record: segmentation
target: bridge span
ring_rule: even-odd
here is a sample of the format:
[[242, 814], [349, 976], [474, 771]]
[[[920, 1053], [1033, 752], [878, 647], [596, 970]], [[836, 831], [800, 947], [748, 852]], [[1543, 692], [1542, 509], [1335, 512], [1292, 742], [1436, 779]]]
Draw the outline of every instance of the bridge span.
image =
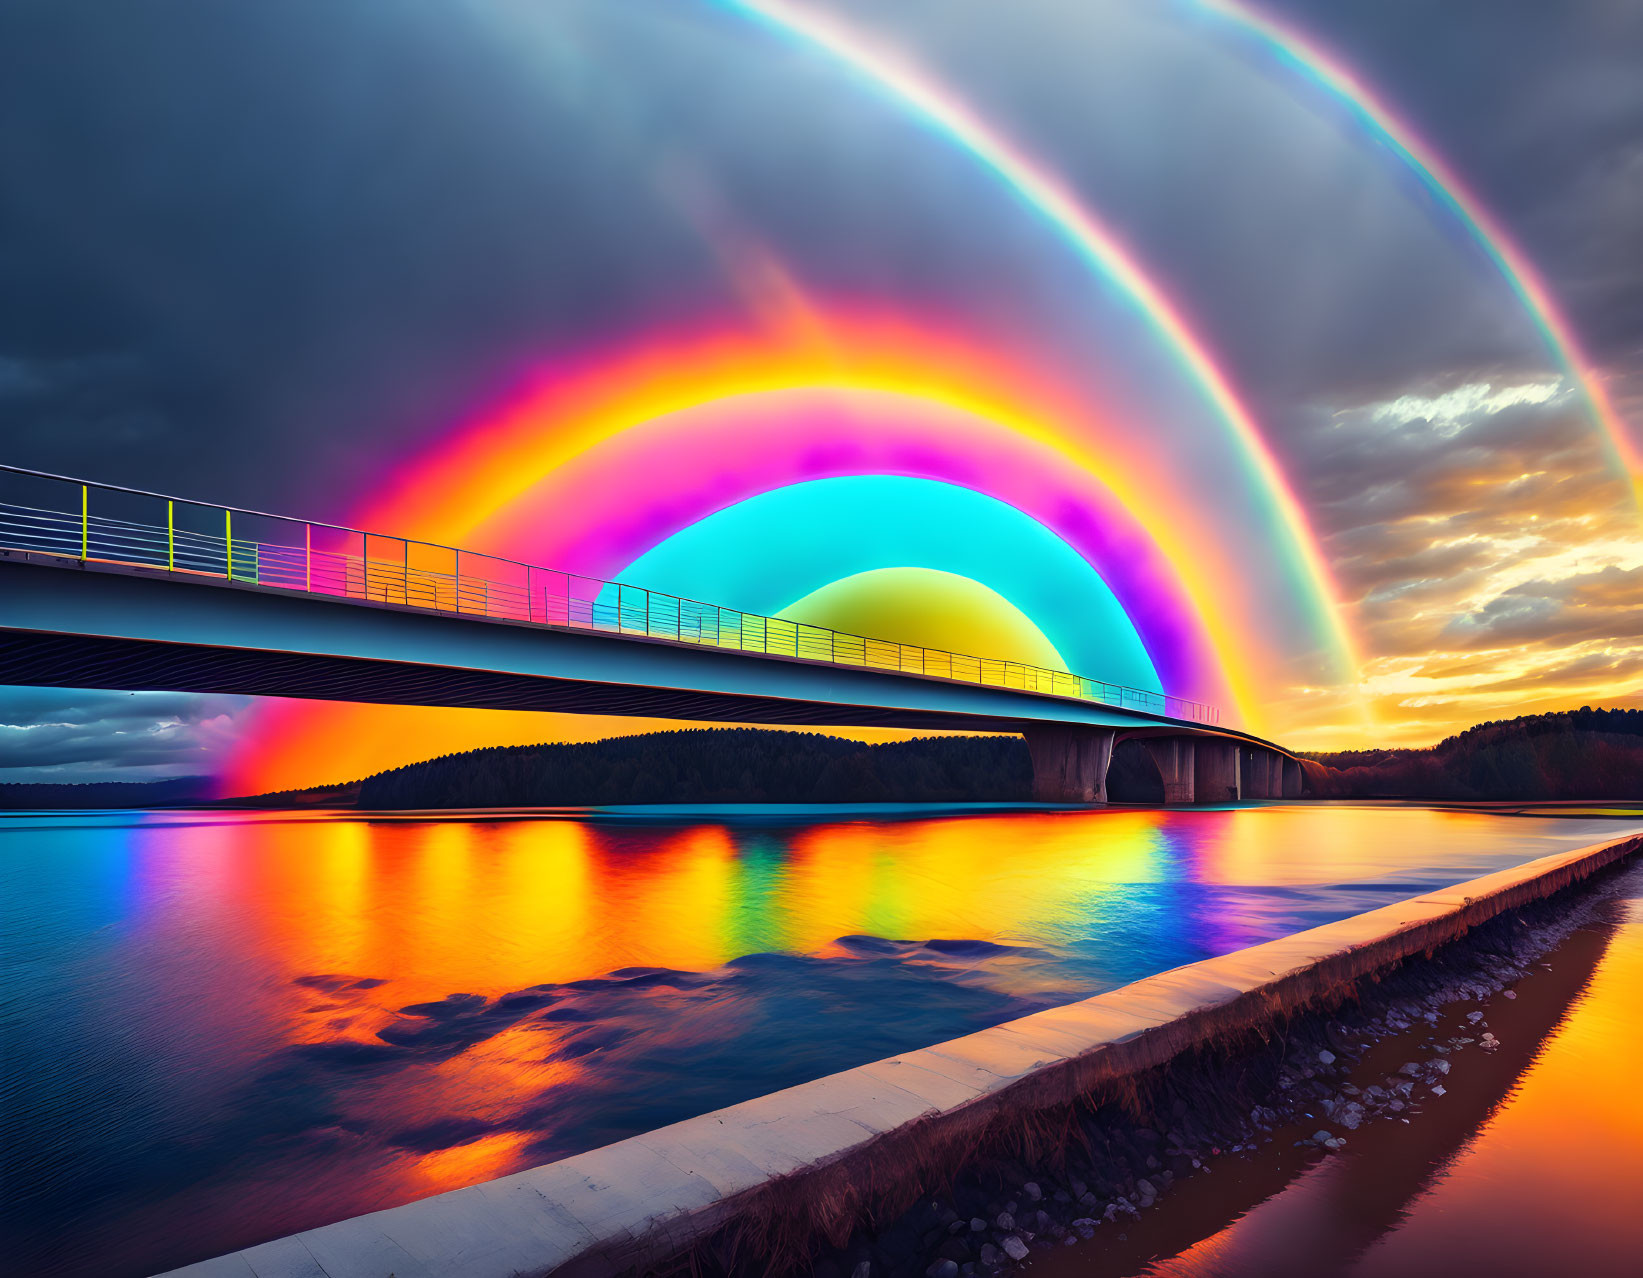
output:
[[0, 466], [0, 684], [234, 693], [348, 701], [636, 716], [754, 724], [1020, 733], [1032, 756], [1035, 798], [1052, 802], [1104, 803], [1107, 771], [1116, 743], [1135, 737], [1150, 751], [1171, 803], [1298, 797], [1305, 787], [1301, 761], [1278, 745], [1223, 726], [1210, 706], [1059, 671], [880, 640], [404, 539]]

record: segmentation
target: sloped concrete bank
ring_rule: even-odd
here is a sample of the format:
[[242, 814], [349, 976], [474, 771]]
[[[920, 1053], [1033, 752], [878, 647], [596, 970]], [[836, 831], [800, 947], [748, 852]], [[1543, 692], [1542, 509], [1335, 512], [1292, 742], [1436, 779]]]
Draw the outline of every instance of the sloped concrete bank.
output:
[[716, 1268], [734, 1268], [737, 1254], [773, 1271], [843, 1243], [863, 1221], [891, 1221], [979, 1155], [1054, 1156], [1078, 1135], [1068, 1127], [1076, 1108], [1103, 1101], [1140, 1105], [1140, 1081], [1173, 1062], [1254, 1041], [1307, 1010], [1331, 1008], [1406, 959], [1431, 952], [1510, 910], [1547, 898], [1643, 849], [1641, 835], [1555, 855], [1273, 942], [1170, 971], [1092, 998], [746, 1102], [533, 1170], [305, 1232], [172, 1272], [188, 1278], [515, 1278], [520, 1275], [607, 1275], [692, 1261], [710, 1248]]

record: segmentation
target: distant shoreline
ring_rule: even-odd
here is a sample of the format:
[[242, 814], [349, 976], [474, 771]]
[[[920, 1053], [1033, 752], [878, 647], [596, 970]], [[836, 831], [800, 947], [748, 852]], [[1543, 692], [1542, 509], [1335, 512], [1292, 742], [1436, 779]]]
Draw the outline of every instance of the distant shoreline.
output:
[[[706, 728], [654, 732], [587, 742], [485, 748], [424, 760], [353, 781], [280, 792], [219, 798], [214, 778], [199, 776], [146, 782], [0, 783], [0, 810], [133, 808], [451, 810], [713, 804], [1029, 803], [1032, 795], [1031, 764], [1024, 740], [1010, 736], [944, 736], [874, 744], [811, 732], [745, 728]], [[1597, 803], [1643, 801], [1643, 710], [1584, 709], [1481, 725], [1430, 748], [1308, 754], [1308, 798], [1446, 804]], [[1120, 804], [1163, 804], [1163, 783], [1142, 743], [1130, 739], [1115, 749], [1107, 778], [1109, 799]]]

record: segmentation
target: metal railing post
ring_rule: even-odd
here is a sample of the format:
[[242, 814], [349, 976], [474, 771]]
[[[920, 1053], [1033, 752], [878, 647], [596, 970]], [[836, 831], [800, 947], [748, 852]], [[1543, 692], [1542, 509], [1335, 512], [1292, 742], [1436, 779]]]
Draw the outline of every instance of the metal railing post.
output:
[[226, 558], [226, 576], [227, 580], [233, 581], [233, 555], [231, 517], [231, 510], [225, 508], [225, 536]]
[[81, 488], [81, 558], [84, 563], [88, 558], [89, 532], [88, 501], [88, 486], [82, 483]]
[[305, 591], [312, 593], [312, 552], [311, 541], [312, 525], [305, 523]]
[[175, 541], [174, 518], [174, 501], [168, 499], [167, 506], [168, 522], [167, 526], [168, 546], [168, 570], [175, 571]]

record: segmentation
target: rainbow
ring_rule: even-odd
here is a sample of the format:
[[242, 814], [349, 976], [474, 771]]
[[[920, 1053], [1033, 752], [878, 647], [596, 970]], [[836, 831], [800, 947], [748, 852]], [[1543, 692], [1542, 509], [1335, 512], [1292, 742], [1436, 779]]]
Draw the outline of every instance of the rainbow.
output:
[[1535, 321], [1543, 341], [1555, 360], [1571, 375], [1598, 426], [1610, 461], [1629, 482], [1633, 501], [1643, 510], [1643, 450], [1633, 443], [1624, 420], [1614, 406], [1601, 379], [1581, 347], [1572, 322], [1560, 309], [1545, 281], [1528, 257], [1449, 165], [1349, 71], [1342, 61], [1306, 35], [1235, 0], [1192, 0], [1195, 5], [1250, 42], [1255, 53], [1325, 93], [1363, 130], [1414, 174], [1434, 203], [1462, 226]]
[[[867, 315], [811, 316], [825, 341], [780, 334], [663, 334], [545, 372], [423, 456], [355, 517], [356, 524], [695, 596], [757, 612], [784, 612], [859, 633], [875, 602], [886, 617], [913, 592], [931, 613], [971, 621], [905, 640], [990, 655], [1001, 634], [1044, 645], [1073, 669], [1212, 702], [1257, 726], [1263, 689], [1290, 678], [1283, 662], [1327, 640], [1292, 616], [1293, 576], [1259, 560], [1258, 534], [1241, 526], [1251, 495], [1208, 490], [1147, 452], [1147, 437], [1101, 417], [1029, 359], [937, 337], [935, 327]], [[468, 745], [553, 736], [540, 717], [294, 705], [267, 715], [230, 784], [242, 792], [302, 784], [317, 756], [342, 777]], [[642, 724], [580, 723], [569, 730], [597, 735]], [[382, 755], [387, 723], [402, 759]]]
[[[1259, 732], [1263, 694], [1324, 661], [1339, 682], [1354, 679], [1358, 662], [1313, 534], [1250, 414], [1185, 320], [1108, 230], [1050, 173], [934, 83], [834, 22], [783, 0], [727, 0], [730, 6], [822, 51], [960, 147], [1115, 289], [1177, 368], [1218, 433], [1214, 479], [1178, 475], [1175, 459], [1124, 420], [1103, 415], [1023, 352], [982, 351], [908, 318], [817, 312], [779, 261], [735, 228], [703, 225], [763, 331], [664, 332], [560, 361], [491, 405], [401, 472], [352, 523], [857, 631], [874, 615], [897, 627], [896, 605], [916, 598], [924, 616], [945, 618], [945, 633], [885, 636], [990, 655], [999, 643], [1090, 673], [1214, 702]], [[229, 784], [241, 792], [308, 783], [312, 758], [324, 757], [337, 778], [467, 746], [642, 730], [641, 722], [586, 720], [547, 727], [539, 716], [296, 705], [272, 711]], [[937, 546], [914, 535], [919, 522], [988, 536]], [[1036, 584], [1003, 564], [1056, 565]], [[796, 542], [795, 525], [832, 535], [831, 546]]]
[[1338, 678], [1354, 680], [1360, 663], [1338, 605], [1336, 588], [1305, 515], [1254, 420], [1183, 317], [1145, 273], [1140, 263], [1067, 187], [1023, 149], [982, 121], [958, 98], [935, 81], [835, 19], [784, 0], [720, 0], [727, 5], [828, 54], [945, 135], [1004, 182], [1029, 207], [1042, 216], [1089, 265], [1128, 294], [1140, 319], [1175, 352], [1183, 371], [1200, 390], [1237, 441], [1243, 461], [1269, 497], [1275, 523], [1269, 543], [1296, 557], [1310, 586], [1318, 617], [1334, 648]]

